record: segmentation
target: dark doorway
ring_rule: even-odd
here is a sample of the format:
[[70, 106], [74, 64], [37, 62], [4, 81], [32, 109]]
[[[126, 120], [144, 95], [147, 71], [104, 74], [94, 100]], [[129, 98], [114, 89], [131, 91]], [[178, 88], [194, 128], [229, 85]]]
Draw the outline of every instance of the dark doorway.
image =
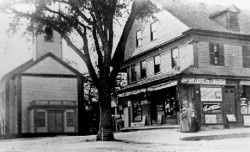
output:
[[63, 111], [48, 111], [48, 132], [53, 133], [51, 132], [55, 133], [58, 133], [63, 132]]
[[176, 86], [164, 89], [157, 91], [155, 91], [151, 93], [150, 112], [151, 116], [152, 124], [177, 124], [177, 113], [179, 110], [179, 104], [176, 98]]
[[223, 107], [225, 114], [236, 114], [235, 99], [235, 88], [233, 87], [225, 87], [224, 96]]

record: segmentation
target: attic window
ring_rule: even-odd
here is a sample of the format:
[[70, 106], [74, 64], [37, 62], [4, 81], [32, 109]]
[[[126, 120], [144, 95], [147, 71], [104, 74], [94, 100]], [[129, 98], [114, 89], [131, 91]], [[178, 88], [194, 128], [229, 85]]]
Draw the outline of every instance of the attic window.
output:
[[235, 14], [231, 14], [229, 18], [229, 29], [235, 31], [239, 31], [239, 25], [238, 18]]
[[46, 27], [45, 30], [45, 41], [50, 42], [54, 41], [53, 40], [53, 32], [52, 28], [48, 27]]

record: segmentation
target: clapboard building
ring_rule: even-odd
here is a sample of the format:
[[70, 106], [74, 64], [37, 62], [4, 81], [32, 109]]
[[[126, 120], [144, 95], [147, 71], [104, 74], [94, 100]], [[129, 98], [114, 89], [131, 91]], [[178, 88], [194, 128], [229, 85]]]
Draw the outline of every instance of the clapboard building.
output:
[[60, 35], [47, 27], [45, 31], [47, 34], [42, 34], [35, 37], [35, 50], [32, 59], [21, 65], [4, 76], [0, 82], [0, 91], [1, 95], [0, 102], [0, 135], [5, 136], [3, 135], [10, 136], [11, 135], [18, 136], [26, 134], [50, 134], [78, 133], [78, 108], [79, 102], [83, 100], [82, 93], [82, 75], [76, 70], [62, 60], [62, 40]]
[[233, 121], [237, 124], [241, 125], [248, 122], [246, 118], [244, 122], [243, 117], [250, 113], [250, 11], [246, 10], [240, 9], [233, 5], [228, 7], [217, 6], [211, 6], [203, 3], [181, 0], [168, 0], [160, 3], [165, 11], [155, 14], [155, 18], [151, 18], [144, 20], [137, 20], [134, 24], [130, 33], [126, 47], [125, 59], [122, 65], [122, 71], [128, 73], [128, 85], [118, 91], [119, 100], [125, 103], [124, 111], [125, 127], [141, 125], [179, 124], [180, 121], [179, 116], [180, 110], [184, 107], [194, 110], [199, 122], [199, 126], [222, 125], [226, 125], [229, 121]]

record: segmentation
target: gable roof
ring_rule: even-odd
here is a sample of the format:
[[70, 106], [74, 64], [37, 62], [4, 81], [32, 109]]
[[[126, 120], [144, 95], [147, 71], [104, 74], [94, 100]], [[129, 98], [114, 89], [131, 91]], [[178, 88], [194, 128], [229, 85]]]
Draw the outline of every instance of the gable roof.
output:
[[79, 76], [83, 75], [78, 71], [59, 58], [52, 53], [50, 52], [48, 53], [36, 60], [35, 61], [32, 59], [19, 66], [8, 73], [4, 75], [0, 81], [2, 81], [8, 78], [13, 78], [17, 75], [22, 73], [27, 70], [41, 62], [43, 60], [49, 57], [53, 58], [56, 61], [75, 74]]
[[[228, 7], [226, 7], [219, 5], [210, 5], [205, 3], [192, 1], [193, 0], [176, 0], [174, 1], [170, 0], [166, 0], [159, 3], [162, 4], [163, 8], [168, 11], [181, 21], [192, 29], [197, 29], [215, 31], [226, 32], [231, 33], [235, 33], [250, 34], [250, 11], [241, 9], [243, 10], [238, 9], [235, 5], [232, 5]], [[220, 14], [225, 12], [227, 11], [234, 12], [238, 13], [239, 17], [240, 32], [232, 31], [231, 31], [223, 27], [211, 19], [210, 18], [212, 17]]]

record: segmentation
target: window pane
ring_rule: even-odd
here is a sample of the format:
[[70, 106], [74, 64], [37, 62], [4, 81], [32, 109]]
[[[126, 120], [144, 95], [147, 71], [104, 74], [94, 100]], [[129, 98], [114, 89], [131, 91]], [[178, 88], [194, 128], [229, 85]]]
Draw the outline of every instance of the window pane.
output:
[[138, 42], [137, 47], [142, 45], [142, 39], [138, 39]]
[[138, 39], [142, 38], [141, 31], [138, 31], [137, 34], [137, 39]]
[[156, 65], [160, 64], [161, 60], [160, 61], [160, 56], [155, 56], [155, 65]]
[[178, 48], [174, 49], [172, 51], [172, 67], [176, 67], [179, 66], [179, 52]]
[[74, 126], [74, 112], [67, 112], [66, 115], [67, 123], [67, 127], [71, 127]]
[[142, 61], [141, 64], [142, 69], [146, 69], [146, 61]]
[[136, 75], [135, 64], [131, 66], [131, 79], [132, 83], [134, 81], [136, 81]]
[[151, 24], [151, 29], [152, 33], [154, 31], [156, 31], [156, 23], [157, 22]]
[[45, 41], [53, 41], [53, 32], [52, 28], [48, 27], [46, 27], [45, 30]]
[[45, 112], [37, 112], [37, 122], [36, 120], [37, 124], [36, 126], [39, 127], [45, 127]]
[[134, 121], [142, 121], [142, 115], [141, 102], [139, 101], [134, 101], [133, 104], [133, 117]]

